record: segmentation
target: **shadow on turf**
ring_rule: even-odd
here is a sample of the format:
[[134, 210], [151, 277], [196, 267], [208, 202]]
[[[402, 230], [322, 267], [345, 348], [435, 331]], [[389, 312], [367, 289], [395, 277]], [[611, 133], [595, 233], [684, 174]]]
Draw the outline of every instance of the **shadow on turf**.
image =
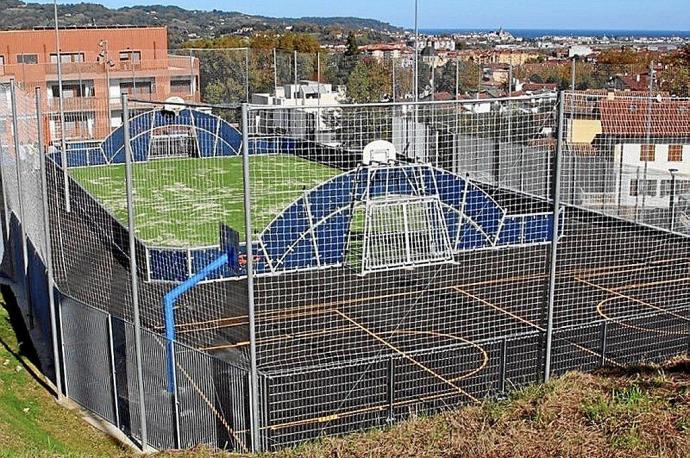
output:
[[7, 341], [0, 335], [0, 345], [15, 358], [16, 358], [25, 370], [45, 389], [50, 392], [53, 397], [57, 395], [53, 388], [45, 382], [43, 374], [37, 371], [41, 371], [41, 366], [39, 358], [24, 320], [14, 294], [9, 286], [4, 285], [0, 287], [0, 293], [2, 296], [1, 306], [7, 310], [9, 317], [9, 322], [16, 336], [18, 351], [15, 351]]

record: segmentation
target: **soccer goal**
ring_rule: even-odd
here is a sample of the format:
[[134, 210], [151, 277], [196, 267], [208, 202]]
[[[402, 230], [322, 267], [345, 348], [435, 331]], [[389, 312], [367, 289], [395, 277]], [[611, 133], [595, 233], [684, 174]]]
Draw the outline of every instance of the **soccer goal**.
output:
[[162, 159], [186, 157], [198, 157], [198, 148], [196, 135], [193, 127], [173, 125], [169, 126], [159, 127], [152, 130], [151, 134], [149, 154], [149, 159]]
[[367, 201], [356, 207], [349, 242], [347, 259], [351, 266], [363, 274], [399, 268], [410, 268], [453, 261], [453, 254], [439, 198], [429, 196], [402, 196], [390, 195]]

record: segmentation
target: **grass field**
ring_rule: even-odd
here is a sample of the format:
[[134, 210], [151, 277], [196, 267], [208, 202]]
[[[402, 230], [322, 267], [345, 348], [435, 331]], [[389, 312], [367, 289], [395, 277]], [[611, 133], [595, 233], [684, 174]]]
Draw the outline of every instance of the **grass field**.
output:
[[[163, 159], [134, 164], [133, 171], [136, 233], [143, 240], [156, 246], [188, 247], [217, 245], [219, 241], [219, 223], [224, 223], [236, 230], [244, 237], [243, 173], [241, 156], [203, 159], [182, 158], [178, 159]], [[260, 232], [282, 210], [305, 191], [341, 172], [335, 169], [290, 155], [250, 156], [250, 179], [252, 199], [252, 221], [254, 232]], [[104, 166], [73, 168], [69, 172], [90, 193], [97, 198], [125, 225], [127, 221], [124, 164]]]

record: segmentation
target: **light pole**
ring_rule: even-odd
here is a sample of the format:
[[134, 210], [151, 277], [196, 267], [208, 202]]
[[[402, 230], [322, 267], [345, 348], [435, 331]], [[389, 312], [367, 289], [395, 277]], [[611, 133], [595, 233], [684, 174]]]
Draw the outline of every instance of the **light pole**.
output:
[[114, 65], [109, 58], [108, 41], [106, 40], [99, 41], [99, 46], [101, 50], [99, 55], [103, 60], [105, 69], [106, 81], [106, 97], [108, 120], [107, 124], [109, 131], [112, 130], [112, 110], [110, 102], [110, 68]]
[[675, 215], [675, 205], [676, 183], [676, 177], [675, 173], [679, 170], [672, 167], [669, 171], [671, 175], [671, 180], [670, 201], [669, 205], [670, 215], [670, 229], [672, 233], [674, 231]]

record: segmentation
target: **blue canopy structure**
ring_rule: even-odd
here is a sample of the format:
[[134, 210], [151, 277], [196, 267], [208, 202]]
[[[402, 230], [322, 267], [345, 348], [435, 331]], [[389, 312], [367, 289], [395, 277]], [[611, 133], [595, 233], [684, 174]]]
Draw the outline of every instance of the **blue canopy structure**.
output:
[[[151, 159], [151, 147], [153, 134], [166, 128], [171, 132], [186, 130], [194, 142], [193, 151], [200, 157], [236, 156], [240, 154], [242, 142], [241, 132], [220, 117], [206, 112], [186, 108], [178, 112], [157, 109], [138, 114], [130, 119], [130, 140], [134, 162], [143, 162]], [[120, 126], [100, 143], [76, 143], [67, 145], [67, 155], [68, 167], [124, 163], [124, 127]], [[55, 153], [53, 158], [59, 165], [62, 157]]]

